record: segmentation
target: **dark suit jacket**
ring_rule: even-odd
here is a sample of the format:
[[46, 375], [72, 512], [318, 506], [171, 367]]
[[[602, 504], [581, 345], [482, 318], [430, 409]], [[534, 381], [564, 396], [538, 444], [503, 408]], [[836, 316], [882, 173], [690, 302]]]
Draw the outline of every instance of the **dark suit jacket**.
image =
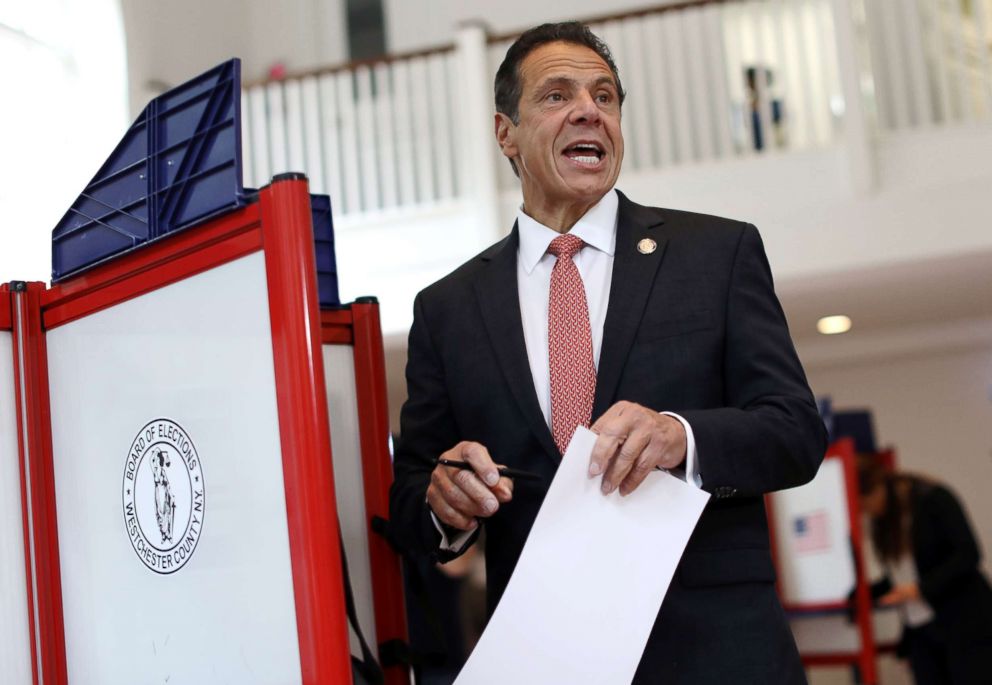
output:
[[[774, 593], [763, 493], [808, 482], [814, 475], [825, 451], [825, 431], [792, 344], [757, 230], [751, 225], [719, 218], [634, 204], [621, 194], [612, 282], [598, 371], [593, 420], [619, 399], [681, 414], [694, 430], [704, 488], [714, 495], [691, 539], [644, 655], [636, 682], [707, 683], [802, 683], [795, 647]], [[497, 462], [545, 474], [544, 485], [516, 484], [514, 499], [486, 522], [488, 601], [491, 612], [504, 590], [561, 457], [539, 407], [530, 372], [522, 330], [516, 276], [518, 233], [514, 232], [418, 295], [410, 334], [407, 373], [408, 399], [402, 410], [402, 432], [396, 451], [390, 514], [394, 529], [410, 549], [437, 555], [439, 538], [424, 500], [435, 457], [464, 439], [484, 444]], [[657, 241], [657, 251], [644, 256], [635, 247], [644, 237]]]

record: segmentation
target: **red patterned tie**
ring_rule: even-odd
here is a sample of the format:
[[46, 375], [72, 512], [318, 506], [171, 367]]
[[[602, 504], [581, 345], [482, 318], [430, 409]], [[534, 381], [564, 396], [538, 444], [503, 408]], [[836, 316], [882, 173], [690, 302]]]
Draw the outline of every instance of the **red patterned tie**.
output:
[[558, 259], [552, 271], [549, 302], [549, 361], [552, 416], [552, 434], [560, 452], [564, 453], [576, 428], [590, 423], [596, 379], [590, 323], [586, 296], [581, 276], [572, 258], [585, 245], [581, 239], [567, 233], [554, 239], [547, 250]]

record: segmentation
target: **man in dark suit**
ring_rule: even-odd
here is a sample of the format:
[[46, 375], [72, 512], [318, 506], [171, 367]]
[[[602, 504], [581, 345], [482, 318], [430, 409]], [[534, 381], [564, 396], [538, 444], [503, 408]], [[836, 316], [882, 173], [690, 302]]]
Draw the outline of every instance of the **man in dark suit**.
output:
[[[575, 426], [590, 423], [599, 436], [588, 468], [607, 496], [638, 496], [637, 487], [655, 467], [681, 472], [713, 494], [685, 552], [642, 657], [634, 683], [805, 683], [805, 677], [776, 594], [762, 494], [810, 481], [822, 460], [826, 437], [774, 291], [769, 267], [756, 228], [742, 222], [638, 205], [613, 189], [624, 157], [619, 115], [624, 94], [608, 48], [579, 23], [564, 23], [532, 28], [512, 45], [496, 77], [496, 140], [521, 180], [524, 202], [511, 234], [417, 296], [409, 341], [408, 392], [396, 454], [390, 513], [395, 532], [410, 549], [445, 559], [464, 551], [485, 524], [489, 610], [496, 608]], [[545, 481], [537, 485], [500, 478], [496, 463], [543, 473]], [[625, 602], [624, 587], [591, 587], [582, 601]], [[435, 465], [438, 457], [469, 462], [472, 471]]]

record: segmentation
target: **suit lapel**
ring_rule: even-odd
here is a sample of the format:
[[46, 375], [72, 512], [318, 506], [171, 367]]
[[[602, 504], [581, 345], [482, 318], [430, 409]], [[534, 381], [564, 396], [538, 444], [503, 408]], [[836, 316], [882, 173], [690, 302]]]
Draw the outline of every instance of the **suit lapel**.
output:
[[[618, 215], [617, 235], [610, 294], [600, 355], [592, 417], [594, 421], [605, 412], [614, 401], [615, 393], [631, 346], [641, 321], [658, 268], [662, 261], [667, 245], [667, 237], [655, 228], [665, 221], [660, 210], [635, 204], [618, 192], [620, 200]], [[655, 240], [656, 250], [649, 254], [642, 254], [637, 245], [644, 239]]]
[[516, 224], [508, 238], [483, 255], [482, 259], [490, 262], [488, 268], [482, 270], [475, 286], [481, 312], [496, 358], [513, 396], [533, 433], [548, 455], [552, 457], [557, 465], [560, 461], [560, 456], [537, 399], [524, 339], [517, 284], [517, 253], [519, 242], [518, 230]]

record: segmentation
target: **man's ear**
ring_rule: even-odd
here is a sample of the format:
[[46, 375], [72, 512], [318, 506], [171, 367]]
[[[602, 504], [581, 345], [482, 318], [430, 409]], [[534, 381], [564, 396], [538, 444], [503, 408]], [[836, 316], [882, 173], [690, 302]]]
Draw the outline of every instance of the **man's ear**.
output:
[[507, 115], [502, 113], [496, 112], [494, 122], [494, 126], [496, 141], [505, 157], [512, 159], [517, 155], [517, 150], [515, 142], [515, 135], [516, 127]]

